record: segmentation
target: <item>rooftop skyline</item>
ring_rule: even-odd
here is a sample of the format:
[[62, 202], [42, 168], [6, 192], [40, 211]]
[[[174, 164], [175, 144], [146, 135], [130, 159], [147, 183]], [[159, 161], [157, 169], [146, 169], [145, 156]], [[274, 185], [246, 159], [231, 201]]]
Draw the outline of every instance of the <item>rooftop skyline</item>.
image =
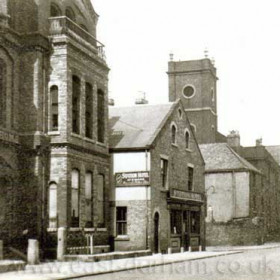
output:
[[170, 53], [174, 53], [174, 60], [188, 60], [204, 58], [204, 49], [208, 49], [210, 59], [214, 58], [218, 77], [218, 123], [219, 131], [227, 135], [231, 129], [240, 131], [242, 145], [255, 145], [255, 139], [262, 137], [264, 145], [275, 145], [280, 144], [280, 132], [277, 127], [280, 86], [278, 81], [280, 58], [279, 54], [280, 44], [278, 33], [280, 25], [280, 19], [278, 15], [278, 4], [276, 0], [266, 2], [258, 0], [237, 1], [207, 0], [188, 1], [174, 0], [159, 1], [137, 0], [131, 1], [127, 0], [115, 1], [92, 0], [95, 10], [100, 16], [98, 26], [98, 39], [106, 45], [107, 62], [111, 69], [109, 77], [109, 85], [110, 97], [114, 98], [116, 106], [133, 105], [139, 91], [145, 92], [150, 104], [164, 103], [168, 102], [168, 78], [166, 72]]

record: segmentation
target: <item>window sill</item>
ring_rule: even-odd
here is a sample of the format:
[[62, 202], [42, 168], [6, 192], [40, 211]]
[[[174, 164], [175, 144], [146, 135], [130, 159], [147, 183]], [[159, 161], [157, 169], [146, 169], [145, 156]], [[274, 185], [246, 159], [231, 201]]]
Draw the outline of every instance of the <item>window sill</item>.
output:
[[58, 131], [50, 131], [49, 130], [48, 135], [52, 136], [56, 136], [60, 135], [60, 132]]
[[186, 151], [191, 153], [193, 151], [191, 150], [186, 148]]
[[96, 144], [97, 142], [97, 145], [104, 147], [106, 147], [106, 144], [102, 142], [98, 142], [97, 140]]
[[117, 235], [119, 236], [115, 237], [115, 241], [130, 241], [130, 239], [128, 235]]
[[94, 228], [84, 228], [84, 231], [87, 232], [96, 232], [94, 231], [101, 232], [107, 232], [107, 228], [96, 228], [98, 229]]
[[171, 143], [172, 146], [178, 148], [178, 145], [175, 143]]
[[73, 137], [80, 138], [78, 139], [82, 139], [84, 138], [80, 135], [72, 132], [71, 135]]
[[170, 189], [162, 188], [159, 190], [163, 193], [167, 193], [169, 190]]
[[88, 142], [95, 144], [97, 142], [95, 140], [91, 138], [85, 137], [85, 140]]

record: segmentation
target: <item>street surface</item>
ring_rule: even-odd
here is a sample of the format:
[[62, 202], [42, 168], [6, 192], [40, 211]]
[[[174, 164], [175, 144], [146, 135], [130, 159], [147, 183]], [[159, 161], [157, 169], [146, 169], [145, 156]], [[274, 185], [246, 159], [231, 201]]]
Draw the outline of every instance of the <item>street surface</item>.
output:
[[92, 279], [97, 280], [149, 280], [158, 280], [156, 279], [165, 280], [173, 279], [176, 280], [185, 280], [216, 279], [214, 280], [223, 279], [221, 280], [232, 279], [244, 280], [251, 279], [257, 280], [272, 279], [280, 279], [280, 248], [273, 248], [275, 249], [252, 250], [243, 253], [218, 257], [210, 258], [199, 260], [189, 261], [167, 265], [144, 268], [140, 268], [136, 270], [130, 270], [122, 272], [106, 274], [80, 278], [74, 278], [77, 279], [88, 280]]

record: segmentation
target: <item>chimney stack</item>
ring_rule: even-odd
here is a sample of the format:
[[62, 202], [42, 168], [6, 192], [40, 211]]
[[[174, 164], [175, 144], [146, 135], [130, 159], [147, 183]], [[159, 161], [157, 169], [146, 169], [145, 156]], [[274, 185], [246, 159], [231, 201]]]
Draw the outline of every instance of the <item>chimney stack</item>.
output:
[[115, 103], [113, 98], [109, 98], [108, 101], [108, 105], [110, 106], [114, 106], [115, 104]]
[[227, 136], [227, 141], [228, 145], [232, 148], [239, 148], [240, 146], [240, 136], [238, 131], [234, 130], [233, 130], [229, 132], [231, 133]]
[[147, 104], [148, 104], [148, 100], [146, 100], [146, 93], [144, 92], [138, 92], [137, 99], [136, 97], [135, 103], [136, 105]]
[[262, 138], [258, 138], [260, 139], [256, 139], [256, 146], [262, 146]]

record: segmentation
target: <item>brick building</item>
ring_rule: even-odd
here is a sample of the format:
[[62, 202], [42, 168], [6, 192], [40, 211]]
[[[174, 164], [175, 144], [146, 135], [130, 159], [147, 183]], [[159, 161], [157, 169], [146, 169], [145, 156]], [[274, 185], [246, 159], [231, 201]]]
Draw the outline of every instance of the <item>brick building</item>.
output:
[[[270, 152], [269, 147], [263, 146], [261, 140], [257, 140], [255, 146], [249, 147], [244, 147], [240, 145], [239, 135], [233, 134], [229, 143], [232, 147], [235, 150], [244, 158], [262, 172], [263, 175], [261, 183], [262, 187], [261, 191], [253, 191], [252, 198], [257, 207], [254, 210], [258, 216], [263, 216], [266, 230], [266, 239], [271, 240], [278, 239], [278, 235], [280, 223], [279, 217], [280, 211], [279, 205], [280, 203], [280, 168], [277, 162]], [[237, 140], [232, 141], [232, 140], [237, 138]], [[259, 209], [260, 211], [255, 210]]]
[[267, 195], [262, 185], [263, 179], [263, 174], [251, 164], [240, 156], [231, 148], [225, 143], [214, 143], [210, 144], [203, 144], [199, 145], [206, 164], [205, 169], [205, 187], [207, 195], [207, 203], [208, 211], [206, 227], [206, 244], [211, 246], [222, 245], [240, 245], [259, 244], [263, 243], [266, 231], [263, 218], [263, 205], [257, 200], [255, 195], [266, 197]]
[[131, 250], [150, 249], [154, 252], [166, 252], [170, 250], [177, 253], [182, 246], [186, 251], [189, 247], [196, 248], [200, 245], [205, 247], [205, 222], [204, 169], [204, 163], [197, 144], [181, 102], [177, 100], [176, 102], [162, 105], [140, 105], [129, 107], [111, 107], [109, 111], [110, 137], [110, 151], [112, 155], [113, 171], [113, 183], [115, 187], [116, 220], [115, 231], [115, 250]]
[[75, 0], [62, 1], [54, 0], [28, 0], [24, 1], [2, 0], [0, 4], [0, 26], [1, 30], [0, 41], [0, 134], [1, 194], [0, 202], [1, 208], [5, 209], [0, 218], [0, 238], [6, 242], [15, 243], [29, 237], [37, 237], [45, 247], [49, 245], [50, 231], [54, 236], [58, 227], [75, 228], [73, 232], [81, 232], [82, 227], [95, 228], [97, 245], [108, 244], [110, 227], [109, 184], [108, 120], [107, 99], [108, 67], [105, 62], [103, 45], [96, 40], [96, 25], [99, 17], [94, 10], [90, 0], [81, 1]]
[[[170, 61], [168, 65], [169, 89], [169, 100], [173, 101], [180, 98], [187, 113], [195, 135], [199, 144], [204, 144], [207, 146], [199, 146], [212, 150], [213, 147], [219, 148], [223, 147], [223, 149], [218, 149], [220, 157], [224, 159], [224, 161], [207, 171], [207, 161], [209, 164], [209, 158], [205, 158], [205, 154], [203, 153], [204, 159], [206, 163], [206, 188], [208, 186], [209, 171], [214, 177], [221, 178], [222, 176], [220, 171], [228, 158], [227, 166], [231, 166], [231, 161], [227, 156], [227, 151], [234, 149], [241, 161], [249, 163], [263, 175], [255, 176], [262, 179], [257, 183], [257, 187], [252, 187], [246, 178], [243, 178], [242, 184], [246, 185], [250, 193], [247, 202], [243, 201], [245, 207], [249, 205], [248, 217], [252, 217], [257, 216], [262, 218], [264, 222], [264, 228], [265, 238], [272, 239], [279, 227], [279, 207], [280, 199], [279, 195], [280, 185], [280, 170], [276, 163], [279, 162], [280, 146], [268, 147], [266, 148], [260, 145], [257, 147], [242, 147], [240, 144], [240, 135], [234, 132], [226, 137], [218, 132], [217, 81], [216, 68], [208, 58], [188, 61]], [[227, 229], [225, 224], [224, 232], [228, 231], [229, 237], [232, 236], [231, 232], [235, 232], [232, 227]], [[221, 216], [226, 218], [225, 213], [219, 206], [215, 211], [220, 211]], [[224, 184], [219, 191], [225, 195], [227, 187]], [[244, 240], [232, 240], [228, 239], [228, 243], [237, 242], [244, 242]], [[209, 201], [213, 198], [211, 193], [207, 193]], [[211, 233], [214, 228], [208, 227], [207, 233]], [[223, 143], [227, 146], [219, 146], [218, 143]], [[243, 225], [241, 223], [238, 227], [242, 230]], [[213, 158], [217, 155], [213, 152], [212, 156]], [[237, 229], [239, 224], [234, 224]], [[271, 155], [275, 156], [276, 162]], [[223, 241], [226, 243], [226, 236]], [[209, 239], [212, 239], [210, 234]]]

